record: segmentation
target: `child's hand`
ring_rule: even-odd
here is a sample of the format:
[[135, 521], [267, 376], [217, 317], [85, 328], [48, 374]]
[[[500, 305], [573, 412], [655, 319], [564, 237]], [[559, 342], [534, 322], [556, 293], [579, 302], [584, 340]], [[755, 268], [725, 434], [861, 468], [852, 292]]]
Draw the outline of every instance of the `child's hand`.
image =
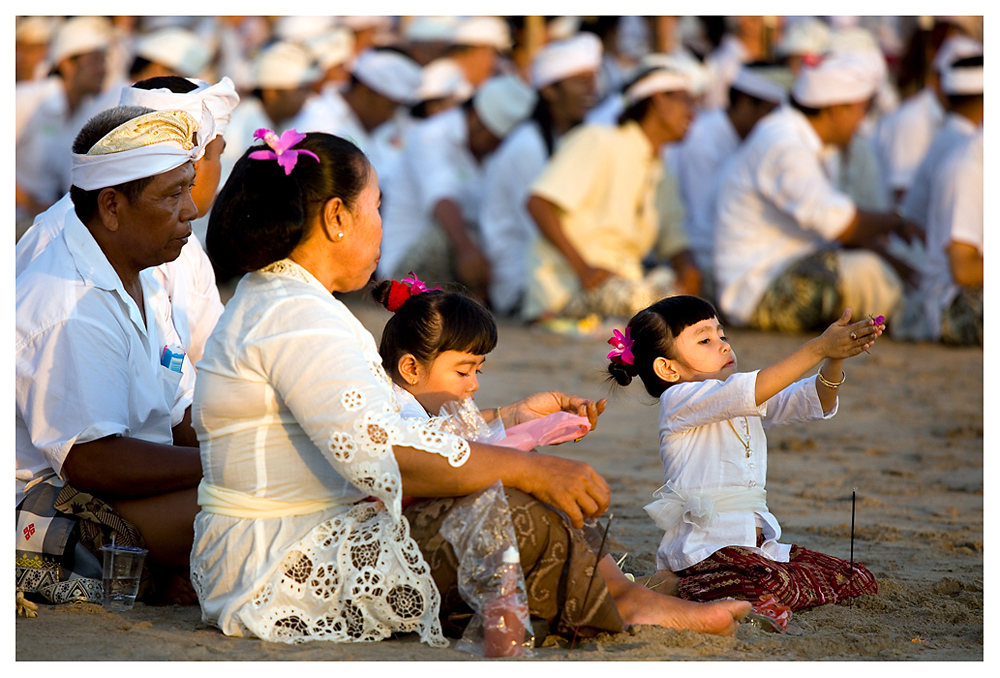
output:
[[876, 325], [874, 319], [866, 318], [857, 322], [851, 323], [852, 308], [847, 308], [842, 316], [827, 329], [820, 338], [822, 352], [825, 357], [831, 359], [842, 359], [855, 356], [871, 348], [884, 329], [885, 325]]

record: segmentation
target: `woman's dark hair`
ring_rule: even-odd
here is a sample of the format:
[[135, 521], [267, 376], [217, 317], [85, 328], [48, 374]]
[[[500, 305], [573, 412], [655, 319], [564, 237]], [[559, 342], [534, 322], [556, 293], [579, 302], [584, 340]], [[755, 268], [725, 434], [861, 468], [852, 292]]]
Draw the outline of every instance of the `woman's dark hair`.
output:
[[311, 150], [320, 160], [300, 154], [296, 165], [289, 175], [273, 160], [250, 159], [250, 152], [269, 149], [264, 145], [251, 146], [237, 162], [214, 204], [206, 233], [206, 249], [217, 270], [223, 277], [256, 270], [287, 257], [301, 240], [307, 225], [328, 200], [339, 197], [350, 211], [369, 180], [371, 167], [363, 152], [347, 140], [325, 133], [310, 133], [293, 148]]
[[[432, 290], [413, 295], [401, 304], [383, 330], [379, 348], [385, 370], [390, 377], [397, 377], [400, 357], [411, 353], [422, 365], [427, 366], [441, 354], [447, 351], [466, 352], [475, 355], [487, 355], [497, 346], [497, 328], [493, 316], [481, 303], [461, 292], [455, 291]], [[378, 282], [371, 291], [375, 301], [388, 308], [388, 300], [393, 281]]]
[[680, 295], [662, 299], [636, 314], [627, 325], [630, 330], [630, 339], [634, 342], [631, 349], [635, 362], [631, 365], [613, 359], [608, 366], [609, 377], [621, 386], [628, 386], [636, 375], [641, 379], [647, 392], [656, 399], [673, 383], [661, 380], [654, 371], [654, 362], [658, 357], [675, 358], [674, 339], [686, 328], [699, 322], [718, 317], [717, 311], [710, 302], [695, 296]]

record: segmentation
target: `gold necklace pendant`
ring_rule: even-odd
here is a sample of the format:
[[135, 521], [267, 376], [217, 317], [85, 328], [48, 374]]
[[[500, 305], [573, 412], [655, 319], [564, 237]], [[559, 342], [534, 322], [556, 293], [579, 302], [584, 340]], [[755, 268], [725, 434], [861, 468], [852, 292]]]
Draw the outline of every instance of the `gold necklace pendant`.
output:
[[743, 417], [744, 422], [746, 427], [747, 437], [746, 441], [743, 440], [735, 426], [732, 420], [727, 420], [734, 433], [745, 449], [745, 455], [748, 459], [751, 455], [751, 438], [749, 428], [749, 424], [747, 418]]

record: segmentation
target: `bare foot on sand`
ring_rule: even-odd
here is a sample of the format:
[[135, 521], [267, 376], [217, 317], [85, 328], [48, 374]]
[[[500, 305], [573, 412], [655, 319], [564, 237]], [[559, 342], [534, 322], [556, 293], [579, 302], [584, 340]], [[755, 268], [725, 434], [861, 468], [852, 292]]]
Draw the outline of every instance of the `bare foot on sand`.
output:
[[627, 625], [638, 624], [646, 624], [720, 635], [733, 635], [741, 620], [751, 611], [751, 603], [744, 601], [730, 600], [701, 603], [661, 594], [636, 583], [622, 589], [619, 594], [614, 596], [621, 618]]
[[[728, 600], [705, 603], [694, 602], [661, 593], [641, 583], [628, 580], [609, 554], [598, 563], [599, 571], [616, 603], [619, 614], [626, 626], [637, 624], [646, 624], [720, 635], [733, 635], [741, 620], [751, 611], [751, 603], [744, 601]], [[674, 573], [663, 570], [650, 576], [648, 580], [661, 583], [661, 587], [673, 586], [675, 591], [678, 578]]]

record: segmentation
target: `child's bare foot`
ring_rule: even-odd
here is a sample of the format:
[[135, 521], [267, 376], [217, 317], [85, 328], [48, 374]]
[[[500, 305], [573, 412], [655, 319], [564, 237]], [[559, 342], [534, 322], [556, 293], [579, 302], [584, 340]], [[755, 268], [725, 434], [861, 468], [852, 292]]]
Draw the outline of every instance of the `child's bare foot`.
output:
[[660, 594], [637, 583], [620, 592], [615, 598], [620, 616], [626, 625], [639, 624], [646, 624], [720, 635], [733, 635], [741, 620], [751, 611], [751, 604], [746, 601], [728, 600], [700, 603]]
[[660, 570], [651, 575], [636, 578], [635, 582], [643, 585], [649, 589], [665, 595], [674, 596], [678, 596], [678, 590], [677, 586], [680, 578], [677, 574], [669, 570]]

